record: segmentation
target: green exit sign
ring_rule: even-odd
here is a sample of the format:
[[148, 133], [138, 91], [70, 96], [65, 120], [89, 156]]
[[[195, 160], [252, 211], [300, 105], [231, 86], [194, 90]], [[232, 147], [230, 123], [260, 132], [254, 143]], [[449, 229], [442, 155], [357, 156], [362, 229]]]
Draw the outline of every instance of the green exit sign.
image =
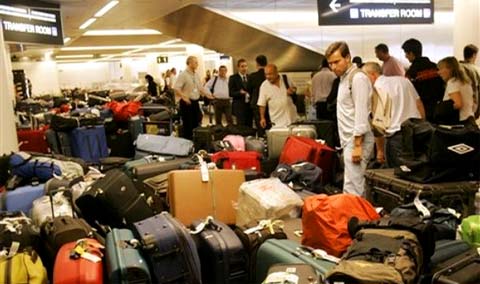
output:
[[166, 56], [158, 56], [157, 59], [157, 63], [168, 63], [168, 57]]

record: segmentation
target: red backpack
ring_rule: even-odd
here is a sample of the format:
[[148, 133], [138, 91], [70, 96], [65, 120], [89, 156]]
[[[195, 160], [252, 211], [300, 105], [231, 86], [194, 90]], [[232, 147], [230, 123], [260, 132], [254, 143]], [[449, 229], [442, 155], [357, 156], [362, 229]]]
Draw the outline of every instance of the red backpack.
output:
[[302, 245], [324, 250], [330, 254], [339, 257], [345, 252], [352, 241], [348, 231], [348, 222], [350, 218], [356, 216], [359, 220], [372, 221], [381, 218], [373, 206], [366, 200], [361, 197], [350, 194], [339, 194], [330, 196], [323, 194], [308, 197], [304, 201], [302, 220], [303, 232], [302, 241]]

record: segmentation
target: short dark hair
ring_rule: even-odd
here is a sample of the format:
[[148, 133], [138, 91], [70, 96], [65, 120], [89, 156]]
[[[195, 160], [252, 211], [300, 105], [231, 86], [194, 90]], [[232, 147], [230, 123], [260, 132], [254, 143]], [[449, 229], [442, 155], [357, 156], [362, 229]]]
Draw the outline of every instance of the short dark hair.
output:
[[357, 56], [355, 56], [354, 58], [353, 56], [352, 62], [355, 63], [360, 69], [363, 65], [363, 61], [361, 57]]
[[223, 68], [223, 69], [227, 69], [228, 68], [224, 65], [220, 65], [222, 66], [219, 66], [219, 70]]
[[338, 41], [331, 44], [330, 45], [327, 49], [325, 53], [325, 55], [327, 58], [329, 57], [338, 50], [340, 50], [341, 56], [345, 58], [348, 55], [350, 55], [349, 47], [345, 41]]
[[472, 44], [468, 44], [470, 45], [466, 45], [463, 50], [463, 55], [465, 60], [471, 59], [474, 55], [478, 53], [478, 47]]
[[375, 51], [379, 51], [384, 53], [388, 53], [389, 51], [388, 46], [385, 44], [383, 43], [378, 44], [375, 48]]
[[327, 61], [326, 57], [324, 57], [321, 62], [321, 64], [320, 68], [326, 68], [324, 67], [328, 68], [329, 67], [328, 60]]
[[412, 38], [404, 42], [401, 47], [404, 51], [406, 53], [412, 52], [415, 57], [421, 57], [422, 55], [422, 45], [420, 41], [416, 39]]
[[267, 64], [268, 63], [267, 58], [265, 55], [258, 55], [255, 60], [256, 60], [256, 63], [260, 66], [265, 67]]
[[242, 58], [238, 60], [237, 63], [237, 67], [241, 65], [242, 63], [246, 63], [247, 61], [243, 58]]
[[146, 76], [145, 74], [145, 79], [150, 82], [154, 80], [152, 76], [148, 74]]

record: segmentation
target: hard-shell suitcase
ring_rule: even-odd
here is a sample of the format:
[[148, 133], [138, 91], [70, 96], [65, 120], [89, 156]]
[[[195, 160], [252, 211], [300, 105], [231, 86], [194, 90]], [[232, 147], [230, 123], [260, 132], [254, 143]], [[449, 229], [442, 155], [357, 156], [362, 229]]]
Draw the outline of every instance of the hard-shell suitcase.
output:
[[316, 137], [316, 131], [314, 126], [310, 125], [296, 125], [292, 126], [278, 128], [273, 128], [267, 131], [267, 140], [268, 156], [271, 160], [271, 158], [278, 158], [280, 155], [286, 140], [287, 140], [288, 136], [300, 136], [307, 137], [315, 139]]
[[304, 263], [312, 265], [323, 281], [324, 281], [326, 273], [332, 269], [335, 265], [334, 262], [323, 259], [320, 254], [315, 253], [315, 251], [307, 247], [303, 247], [298, 243], [291, 240], [285, 240], [269, 239], [260, 246], [257, 254], [256, 277], [255, 283], [261, 284], [268, 274], [268, 270], [273, 264], [284, 263]]
[[[238, 190], [240, 186], [244, 181], [244, 174], [242, 170], [209, 170], [208, 173], [202, 174], [200, 170], [182, 170], [170, 172], [168, 179], [168, 197], [172, 215], [184, 224], [189, 225], [194, 220], [208, 216], [212, 216], [216, 219], [227, 224], [235, 224], [236, 211], [233, 205], [237, 202], [238, 196]], [[208, 180], [203, 179], [208, 177]]]
[[[203, 283], [214, 283], [243, 284], [247, 282], [248, 276], [247, 262], [248, 258], [241, 241], [235, 234], [233, 230], [224, 223], [217, 221], [212, 218], [207, 218], [207, 220], [200, 220], [193, 222], [191, 228], [196, 231], [193, 236], [197, 245], [198, 251], [202, 265], [202, 279]], [[198, 233], [195, 229], [203, 226], [203, 230]]]
[[265, 139], [260, 137], [258, 138], [252, 136], [248, 136], [245, 140], [245, 145], [246, 151], [255, 151], [259, 153], [264, 157], [267, 155], [267, 143]]
[[331, 120], [306, 120], [302, 121], [294, 122], [294, 125], [311, 125], [315, 127], [316, 131], [316, 138], [319, 139], [324, 140], [326, 144], [332, 148], [339, 145], [338, 131], [335, 122]]
[[442, 264], [438, 271], [434, 274], [432, 280], [432, 284], [475, 284], [480, 283], [480, 257], [479, 253], [477, 249], [473, 249], [454, 257], [450, 259], [446, 262]]
[[[298, 263], [294, 264], [275, 264], [270, 267], [268, 271], [268, 275], [263, 284], [291, 283], [288, 281], [291, 279], [295, 279], [295, 283], [302, 284], [317, 284], [321, 283], [316, 271], [314, 267], [308, 264], [303, 264]], [[282, 280], [284, 282], [278, 282]]]
[[147, 284], [152, 283], [151, 280], [150, 272], [146, 263], [140, 252], [139, 242], [135, 239], [131, 230], [127, 229], [114, 229], [106, 235], [106, 264], [108, 276], [110, 283], [127, 284], [142, 283]]
[[30, 214], [30, 211], [33, 205], [33, 201], [39, 198], [44, 195], [44, 184], [39, 184], [37, 185], [30, 185], [19, 187], [13, 190], [9, 191], [5, 191], [1, 193], [0, 197], [1, 209], [4, 211], [21, 211], [28, 215]]
[[70, 284], [74, 283], [89, 284], [103, 284], [103, 276], [102, 253], [100, 250], [100, 244], [94, 239], [84, 239], [86, 252], [95, 256], [101, 261], [95, 262], [84, 258], [78, 255], [72, 258], [72, 251], [80, 244], [75, 241], [63, 245], [58, 252], [55, 259], [53, 275], [53, 284]]
[[122, 227], [128, 224], [153, 216], [153, 212], [149, 206], [144, 195], [139, 193], [133, 182], [125, 173], [118, 169], [114, 169], [106, 173], [105, 177], [98, 180], [94, 183], [76, 200], [76, 204], [84, 217], [90, 224], [95, 224], [96, 220], [101, 224], [116, 227]]
[[158, 284], [169, 283], [175, 283], [198, 284], [202, 283], [201, 278], [201, 269], [199, 256], [194, 242], [188, 230], [175, 219], [167, 212], [162, 213], [146, 219], [134, 224], [137, 234], [143, 246], [144, 253], [152, 269], [151, 272], [154, 278], [153, 282]]
[[77, 157], [81, 158], [87, 162], [99, 163], [100, 158], [108, 157], [108, 148], [106, 139], [106, 135], [105, 131], [104, 126], [95, 126], [93, 127], [83, 127], [77, 128], [70, 132], [70, 138], [73, 155]]
[[445, 208], [450, 208], [454, 209], [464, 217], [474, 213], [474, 198], [479, 186], [478, 182], [451, 182], [432, 184], [422, 184], [404, 180], [396, 177], [392, 169], [378, 169], [374, 170], [367, 170], [365, 175], [366, 179], [366, 185], [367, 199], [376, 206], [380, 206], [389, 211], [398, 206], [412, 202], [420, 191], [420, 199], [425, 199], [438, 206]]
[[42, 153], [49, 153], [50, 151], [48, 144], [46, 139], [45, 132], [48, 128], [48, 127], [32, 130], [18, 130], [17, 133], [18, 141], [20, 145], [19, 148], [20, 151], [28, 151]]
[[46, 139], [52, 153], [65, 155], [68, 156], [73, 156], [72, 151], [70, 140], [70, 136], [69, 136], [68, 132], [64, 132], [56, 131], [52, 129], [48, 129], [45, 133]]

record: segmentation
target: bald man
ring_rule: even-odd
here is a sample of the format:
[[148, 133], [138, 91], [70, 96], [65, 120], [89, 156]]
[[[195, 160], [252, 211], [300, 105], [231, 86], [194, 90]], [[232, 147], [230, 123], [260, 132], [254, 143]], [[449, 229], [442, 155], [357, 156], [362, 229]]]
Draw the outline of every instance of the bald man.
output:
[[285, 87], [288, 83], [284, 81], [286, 77], [282, 80], [278, 72], [277, 66], [273, 64], [267, 64], [265, 68], [265, 73], [266, 79], [260, 87], [259, 96], [257, 104], [259, 106], [260, 118], [260, 124], [262, 128], [266, 128], [267, 124], [265, 116], [266, 106], [268, 105], [269, 114], [273, 127], [285, 127], [293, 123], [297, 118], [297, 112], [291, 96], [295, 94], [296, 88], [291, 81], [288, 81], [289, 88]]

